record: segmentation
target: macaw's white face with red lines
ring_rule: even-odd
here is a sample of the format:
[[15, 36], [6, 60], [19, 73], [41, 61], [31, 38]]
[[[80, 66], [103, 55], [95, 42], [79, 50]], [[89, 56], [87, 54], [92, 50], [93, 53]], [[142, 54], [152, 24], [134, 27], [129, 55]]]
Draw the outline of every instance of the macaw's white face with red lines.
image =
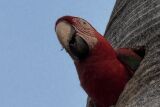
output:
[[69, 16], [65, 16], [61, 18], [57, 21], [55, 28], [57, 35], [59, 40], [62, 45], [70, 55], [73, 59], [82, 59], [86, 58], [90, 50], [93, 49], [96, 44], [97, 44], [98, 40], [96, 37], [97, 32], [88, 22], [83, 19], [76, 17]]
[[96, 44], [98, 40], [97, 41], [96, 35], [97, 31], [85, 20], [80, 18], [75, 17], [77, 18], [73, 18], [73, 22], [75, 23], [74, 26], [77, 32], [78, 31], [77, 35], [78, 33], [80, 37], [81, 36], [90, 46], [90, 48], [93, 48]]
[[78, 18], [73, 18], [74, 25], [76, 29], [85, 34], [89, 36], [90, 36], [94, 35], [95, 31], [91, 25], [86, 21], [84, 19]]

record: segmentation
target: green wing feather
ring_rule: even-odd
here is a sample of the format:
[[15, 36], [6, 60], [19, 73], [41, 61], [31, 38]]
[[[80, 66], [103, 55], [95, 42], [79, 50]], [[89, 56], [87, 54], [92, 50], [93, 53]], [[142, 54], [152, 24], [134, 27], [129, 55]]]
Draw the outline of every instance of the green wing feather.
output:
[[139, 51], [134, 49], [126, 48], [120, 48], [116, 50], [118, 59], [130, 70], [134, 73], [136, 71], [140, 64], [143, 58], [142, 55], [138, 55], [142, 53], [138, 53]]

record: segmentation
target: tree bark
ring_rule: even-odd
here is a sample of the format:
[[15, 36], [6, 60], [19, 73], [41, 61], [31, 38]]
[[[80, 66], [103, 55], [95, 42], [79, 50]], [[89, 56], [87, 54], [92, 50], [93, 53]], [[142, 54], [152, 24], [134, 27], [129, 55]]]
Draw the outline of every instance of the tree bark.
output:
[[117, 0], [105, 33], [105, 38], [111, 43], [114, 48], [124, 47], [137, 48], [144, 46], [146, 50], [146, 52], [143, 61], [142, 61], [140, 66], [136, 72], [135, 73], [132, 79], [129, 81], [119, 99], [116, 105], [116, 107], [160, 107], [160, 0]]

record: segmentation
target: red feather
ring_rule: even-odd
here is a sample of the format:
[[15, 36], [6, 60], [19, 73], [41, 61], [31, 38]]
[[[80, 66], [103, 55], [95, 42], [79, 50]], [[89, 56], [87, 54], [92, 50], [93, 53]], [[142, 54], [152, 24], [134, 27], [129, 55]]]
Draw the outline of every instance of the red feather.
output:
[[[69, 39], [67, 38], [66, 42], [69, 42], [68, 41], [76, 36], [81, 36], [79, 37], [85, 40], [80, 42], [85, 42], [90, 46], [89, 55], [83, 59], [79, 60], [74, 59], [73, 55], [74, 55], [70, 49], [67, 49], [70, 47], [65, 46], [63, 47], [67, 47], [66, 51], [70, 54], [74, 61], [80, 81], [81, 85], [91, 99], [93, 105], [93, 101], [96, 105], [96, 107], [108, 107], [115, 104], [117, 101], [126, 84], [132, 76], [131, 71], [136, 70], [139, 65], [139, 64], [142, 59], [131, 50], [129, 49], [120, 49], [116, 51], [113, 49], [111, 45], [107, 42], [105, 38], [100, 35], [89, 23], [82, 19], [77, 17], [67, 16], [65, 16], [61, 18], [56, 22], [56, 27], [59, 22], [63, 21], [67, 22], [68, 28], [73, 30], [74, 28], [74, 37], [73, 35], [69, 35]], [[135, 66], [134, 67], [134, 63], [128, 63], [131, 59], [135, 61], [137, 65]], [[58, 33], [61, 37], [62, 39], [63, 35], [60, 35], [60, 34], [64, 34], [62, 33]], [[130, 66], [135, 69], [129, 69], [128, 65], [129, 66]], [[65, 29], [60, 29], [61, 32]], [[81, 45], [86, 47], [86, 44]], [[127, 58], [131, 58], [128, 61]], [[63, 41], [59, 40], [64, 43], [64, 39]], [[67, 34], [71, 34], [70, 32]], [[91, 40], [95, 40], [94, 42]]]
[[78, 72], [80, 81], [82, 86], [86, 92], [92, 99], [95, 103], [101, 107], [108, 107], [115, 104], [121, 92], [123, 91], [124, 87], [128, 81], [129, 79], [129, 75], [127, 70], [123, 64], [118, 60], [116, 54], [114, 50], [106, 41], [102, 36], [98, 36], [98, 38], [99, 42], [91, 52], [89, 56], [89, 57], [84, 60], [77, 62], [75, 62], [76, 67]]

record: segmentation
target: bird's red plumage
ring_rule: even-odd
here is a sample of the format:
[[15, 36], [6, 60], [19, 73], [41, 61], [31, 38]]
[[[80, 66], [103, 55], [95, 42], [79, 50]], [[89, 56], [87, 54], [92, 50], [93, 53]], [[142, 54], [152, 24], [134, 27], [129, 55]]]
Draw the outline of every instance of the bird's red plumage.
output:
[[[76, 66], [81, 85], [93, 102], [96, 103], [96, 107], [108, 107], [115, 104], [124, 88], [126, 84], [133, 74], [131, 76], [130, 74], [130, 70], [118, 59], [118, 55], [116, 52], [103, 36], [102, 36], [88, 23], [82, 19], [77, 17], [67, 16], [65, 16], [61, 18], [56, 22], [56, 26], [60, 21], [65, 21], [73, 27], [75, 31], [74, 36], [78, 36], [80, 35], [88, 44], [88, 46], [91, 45], [89, 52], [89, 54], [85, 59], [77, 60], [73, 58], [74, 62]], [[121, 50], [117, 53], [121, 54], [125, 53], [125, 55], [130, 55], [135, 57], [136, 58], [134, 54], [130, 54], [132, 53], [130, 50], [128, 54], [126, 54], [128, 50], [122, 51]], [[67, 51], [71, 54], [70, 50], [68, 48]], [[87, 23], [87, 27], [86, 24], [86, 22]], [[71, 36], [70, 34], [69, 37]], [[94, 42], [92, 41], [95, 40]]]
[[111, 105], [115, 104], [120, 94], [124, 88], [125, 85], [129, 79], [129, 76], [126, 68], [121, 63], [117, 58], [116, 54], [112, 47], [111, 47], [109, 43], [107, 43], [105, 39], [101, 36], [97, 36], [99, 42], [95, 47], [90, 53], [89, 57], [84, 60], [77, 62], [75, 62], [76, 67], [79, 75], [79, 78], [81, 82], [81, 84], [84, 89], [92, 99], [93, 100], [101, 107], [108, 107]]

